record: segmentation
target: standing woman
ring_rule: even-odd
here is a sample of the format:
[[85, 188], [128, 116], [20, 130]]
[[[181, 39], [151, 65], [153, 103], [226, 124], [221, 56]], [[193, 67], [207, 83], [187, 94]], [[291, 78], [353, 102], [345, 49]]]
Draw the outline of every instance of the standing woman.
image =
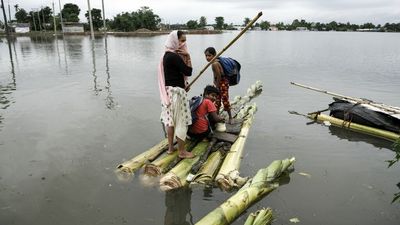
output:
[[178, 156], [181, 158], [190, 158], [194, 157], [193, 153], [189, 152], [184, 148], [188, 127], [191, 123], [191, 116], [188, 97], [187, 96], [185, 80], [185, 76], [192, 76], [192, 66], [189, 53], [187, 51], [185, 46], [186, 40], [186, 35], [181, 31], [172, 31], [168, 36], [165, 45], [165, 53], [159, 65], [158, 78], [161, 99], [162, 105], [161, 120], [167, 129], [167, 132], [169, 148], [167, 152], [170, 154], [174, 152], [173, 141], [175, 136], [178, 144]]

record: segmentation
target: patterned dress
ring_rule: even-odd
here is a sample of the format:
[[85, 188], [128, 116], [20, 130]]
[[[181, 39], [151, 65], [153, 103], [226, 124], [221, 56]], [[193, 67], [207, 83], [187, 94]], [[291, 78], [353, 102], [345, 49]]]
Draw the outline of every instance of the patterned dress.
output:
[[171, 104], [168, 106], [162, 105], [162, 109], [160, 118], [163, 124], [167, 127], [174, 127], [175, 132], [175, 136], [185, 141], [188, 127], [192, 122], [191, 114], [189, 104], [189, 100], [186, 91], [182, 88], [178, 87], [166, 86], [167, 95], [170, 100]]

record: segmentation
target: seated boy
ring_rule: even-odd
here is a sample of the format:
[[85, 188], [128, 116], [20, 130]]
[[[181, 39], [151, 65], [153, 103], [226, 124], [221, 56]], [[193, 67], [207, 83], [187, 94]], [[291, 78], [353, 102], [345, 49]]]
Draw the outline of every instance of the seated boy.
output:
[[209, 85], [205, 87], [203, 95], [203, 100], [196, 110], [197, 120], [189, 127], [188, 134], [191, 138], [200, 139], [200, 140], [208, 136], [211, 131], [209, 117], [213, 123], [224, 122], [224, 118], [220, 117], [217, 113], [217, 109], [214, 103], [216, 99], [219, 94], [219, 90], [213, 86]]

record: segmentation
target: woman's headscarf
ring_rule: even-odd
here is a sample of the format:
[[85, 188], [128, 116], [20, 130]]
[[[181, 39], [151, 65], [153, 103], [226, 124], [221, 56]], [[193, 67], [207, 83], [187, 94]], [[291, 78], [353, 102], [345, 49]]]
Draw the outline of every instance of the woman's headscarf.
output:
[[[180, 45], [179, 42], [178, 35], [178, 31], [174, 29], [167, 37], [167, 39], [165, 43], [165, 52], [175, 52], [179, 49], [183, 50], [188, 51], [187, 47], [186, 42]], [[161, 102], [166, 106], [170, 105], [170, 101], [167, 95], [166, 89], [165, 86], [165, 80], [163, 64], [163, 58], [162, 56], [159, 64], [158, 75], [158, 81], [160, 94]], [[181, 56], [185, 62], [186, 62], [186, 59], [182, 56]]]

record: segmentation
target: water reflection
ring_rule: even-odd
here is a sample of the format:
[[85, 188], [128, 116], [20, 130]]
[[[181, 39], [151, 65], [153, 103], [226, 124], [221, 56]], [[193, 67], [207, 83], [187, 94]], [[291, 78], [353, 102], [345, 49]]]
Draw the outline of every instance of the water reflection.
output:
[[10, 100], [10, 98], [9, 96], [13, 93], [11, 92], [16, 90], [16, 86], [15, 83], [11, 83], [4, 85], [0, 84], [0, 105], [1, 109], [6, 109], [15, 101]]
[[365, 142], [370, 144], [378, 148], [382, 148], [391, 149], [392, 142], [383, 139], [368, 135], [356, 132], [346, 129], [344, 129], [340, 127], [333, 126], [329, 126], [329, 130], [332, 135], [336, 136], [340, 139], [344, 139], [349, 141], [352, 142]]
[[193, 224], [193, 217], [191, 213], [191, 196], [192, 192], [190, 188], [180, 188], [182, 189], [167, 191], [165, 197], [165, 204], [167, 208], [166, 211], [164, 221], [164, 225], [182, 225]]
[[77, 36], [71, 36], [67, 37], [65, 36], [62, 38], [66, 40], [68, 52], [71, 59], [78, 60], [82, 60], [82, 55], [83, 57], [82, 51], [83, 53], [82, 46], [83, 37]]
[[109, 109], [114, 109], [116, 105], [116, 104], [113, 97], [112, 96], [111, 88], [110, 75], [109, 64], [108, 51], [107, 38], [107, 34], [104, 38], [104, 43], [106, 67], [107, 83], [105, 87], [107, 91], [107, 95], [105, 100], [106, 102], [106, 107]]
[[[111, 85], [111, 79], [109, 63], [108, 45], [107, 40], [107, 36], [105, 36], [104, 39], [104, 45], [105, 65], [106, 80], [105, 89], [107, 90], [107, 94], [105, 98], [105, 104], [108, 109], [115, 109], [115, 108], [117, 104], [115, 101], [114, 97], [112, 96]], [[92, 71], [93, 81], [94, 82], [93, 89], [96, 96], [99, 95], [102, 90], [103, 89], [98, 87], [98, 79], [96, 63], [96, 59], [95, 42], [96, 41], [92, 40], [91, 43], [92, 63], [93, 67]]]
[[97, 87], [97, 82], [96, 67], [95, 50], [95, 45], [94, 40], [91, 40], [91, 46], [92, 58], [92, 62], [93, 68], [92, 73], [94, 84], [94, 91], [95, 95], [98, 95], [99, 93], [99, 91]]
[[[0, 83], [0, 105], [1, 109], [6, 109], [14, 102], [11, 98], [10, 95], [13, 93], [11, 92], [16, 90], [16, 79], [14, 65], [13, 56], [11, 46], [11, 41], [8, 37], [7, 41], [9, 50], [10, 63], [11, 69], [10, 74], [11, 72], [11, 79], [13, 81], [9, 83], [4, 85]], [[4, 117], [0, 114], [0, 124], [1, 128], [4, 120]]]
[[[62, 39], [63, 44], [64, 58], [65, 65], [66, 75], [67, 75], [69, 74], [68, 69], [68, 64], [66, 54], [66, 49], [65, 38], [64, 33]], [[57, 43], [58, 45], [58, 40]]]
[[9, 54], [10, 58], [11, 70], [12, 78], [14, 86], [16, 86], [16, 82], [15, 71], [13, 59], [10, 40], [8, 37], [7, 42], [8, 42]]
[[45, 35], [40, 35], [36, 36], [31, 36], [31, 43], [33, 43], [39, 45], [40, 49], [45, 51], [49, 56], [53, 56], [55, 51], [54, 41], [57, 39], [55, 36]]
[[18, 58], [15, 46], [16, 39], [15, 38], [12, 42], [13, 50], [15, 58], [15, 61], [18, 68], [19, 63], [18, 62]]

